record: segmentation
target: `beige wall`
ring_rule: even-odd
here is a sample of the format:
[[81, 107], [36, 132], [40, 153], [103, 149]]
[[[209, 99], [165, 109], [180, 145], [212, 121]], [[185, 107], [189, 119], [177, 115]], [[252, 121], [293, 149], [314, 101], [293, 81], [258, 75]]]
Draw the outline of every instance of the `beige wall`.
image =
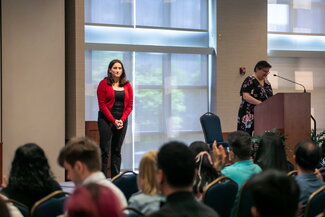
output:
[[[223, 131], [232, 131], [236, 130], [237, 113], [240, 102], [239, 90], [245, 77], [253, 73], [253, 68], [258, 60], [267, 59], [267, 0], [217, 0], [217, 58], [216, 99], [216, 109], [212, 109], [221, 117]], [[246, 66], [247, 72], [245, 76], [239, 76], [239, 67]]]
[[4, 174], [8, 174], [13, 155], [17, 147], [27, 142], [34, 142], [40, 145], [45, 151], [50, 162], [53, 171], [59, 180], [63, 180], [64, 171], [57, 165], [56, 160], [59, 150], [64, 146], [65, 124], [65, 64], [64, 17], [64, 0], [2, 0], [2, 95], [3, 99], [2, 103], [3, 151], [3, 164]]

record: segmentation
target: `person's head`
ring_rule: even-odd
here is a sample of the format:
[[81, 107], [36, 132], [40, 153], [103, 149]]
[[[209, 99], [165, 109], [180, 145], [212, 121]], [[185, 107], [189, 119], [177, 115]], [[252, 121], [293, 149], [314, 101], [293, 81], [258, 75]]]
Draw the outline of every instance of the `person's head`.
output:
[[213, 164], [212, 160], [210, 156], [210, 148], [208, 144], [204, 142], [200, 141], [196, 141], [192, 143], [191, 143], [189, 147], [195, 157], [196, 169], [197, 170], [194, 182], [193, 189], [194, 193], [203, 193], [203, 191], [204, 187], [216, 178], [218, 177], [218, 173], [217, 172], [213, 166]]
[[159, 192], [158, 185], [156, 181], [157, 165], [157, 151], [150, 151], [143, 155], [142, 160], [141, 158], [139, 169], [139, 173], [137, 177], [138, 179], [138, 184], [139, 190], [146, 194], [150, 194], [151, 195], [156, 194]]
[[235, 131], [237, 132], [230, 133], [228, 137], [228, 141], [232, 151], [238, 159], [239, 160], [245, 160], [250, 159], [252, 148], [251, 140], [251, 136], [246, 132], [242, 131]]
[[299, 187], [295, 181], [291, 176], [287, 176], [285, 172], [270, 169], [258, 174], [252, 176], [247, 182], [247, 186], [251, 193], [253, 202], [253, 206], [251, 210], [253, 217], [272, 217], [276, 216], [281, 217], [294, 217], [298, 209], [299, 197]]
[[119, 86], [123, 86], [127, 83], [125, 70], [123, 64], [120, 60], [116, 59], [113, 59], [109, 64], [107, 72], [107, 82], [110, 86], [111, 85], [117, 80], [119, 81]]
[[13, 159], [9, 176], [9, 181], [8, 186], [17, 189], [31, 189], [42, 190], [46, 188], [49, 184], [49, 180], [54, 179], [53, 174], [50, 169], [49, 164], [43, 149], [34, 143], [28, 143], [21, 146], [16, 149], [15, 154]]
[[311, 141], [302, 141], [295, 146], [295, 155], [294, 153], [295, 160], [299, 168], [303, 169], [304, 170], [313, 172], [317, 166], [321, 159], [321, 151], [319, 147]]
[[79, 138], [73, 138], [68, 142], [66, 146], [62, 148], [59, 154], [58, 158], [58, 162], [60, 166], [64, 167], [67, 171], [67, 178], [70, 179], [77, 184], [81, 184], [85, 178], [87, 178], [91, 173], [95, 172], [100, 171], [101, 167], [100, 155], [100, 151], [98, 145], [94, 141], [90, 139], [85, 137]]
[[192, 153], [188, 147], [183, 143], [175, 141], [171, 141], [171, 142], [164, 144], [160, 149], [157, 156], [158, 174], [158, 181], [162, 188], [161, 190], [166, 194], [165, 192], [164, 185], [175, 189], [189, 188], [191, 190], [195, 173], [195, 164], [194, 157]]
[[257, 62], [254, 68], [254, 70], [255, 74], [258, 79], [263, 80], [266, 78], [270, 71], [271, 66], [272, 67], [267, 61], [263, 60], [262, 60], [258, 62]]
[[256, 155], [254, 162], [258, 164], [263, 170], [272, 168], [281, 170], [285, 172], [288, 172], [287, 160], [285, 150], [284, 142], [279, 133], [273, 132], [265, 132], [262, 136], [261, 142], [258, 147]]
[[112, 190], [104, 186], [99, 185], [94, 183], [91, 183], [77, 188], [69, 198], [65, 205], [65, 210], [67, 217], [103, 217], [107, 216], [112, 217], [122, 217], [123, 215], [121, 208], [120, 202], [117, 197]]

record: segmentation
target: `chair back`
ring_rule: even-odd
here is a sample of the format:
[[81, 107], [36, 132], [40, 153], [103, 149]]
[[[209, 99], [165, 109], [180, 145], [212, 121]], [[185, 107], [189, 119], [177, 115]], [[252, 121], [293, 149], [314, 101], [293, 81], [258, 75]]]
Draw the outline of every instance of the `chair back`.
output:
[[211, 145], [213, 144], [214, 140], [216, 140], [218, 144], [227, 145], [229, 145], [223, 139], [221, 124], [220, 120], [218, 116], [210, 112], [207, 112], [200, 117], [200, 121], [204, 135], [205, 139], [205, 142]]
[[34, 204], [31, 210], [31, 217], [56, 217], [60, 215], [64, 214], [64, 204], [66, 200], [68, 197], [67, 196], [69, 193], [64, 192], [59, 190], [59, 191], [52, 192], [52, 193], [41, 199]]
[[126, 216], [129, 217], [143, 217], [146, 215], [139, 210], [133, 207], [126, 207], [122, 210], [126, 211], [127, 211], [127, 212]]
[[241, 188], [239, 194], [237, 203], [235, 204], [234, 211], [234, 216], [237, 217], [252, 217], [251, 210], [252, 205], [253, 207], [253, 201], [252, 196], [250, 192], [247, 187], [247, 185], [248, 184], [244, 183]]
[[305, 213], [304, 217], [314, 217], [323, 212], [324, 211], [325, 203], [325, 186], [323, 186], [310, 195], [307, 201], [306, 207], [305, 209]]
[[12, 203], [17, 209], [18, 207], [18, 209], [24, 217], [28, 217], [30, 216], [29, 212], [30, 214], [29, 208], [25, 205], [15, 200], [9, 198], [4, 202], [8, 203]]
[[202, 199], [203, 203], [214, 209], [219, 215], [221, 217], [229, 217], [231, 213], [238, 190], [238, 186], [236, 182], [229, 178], [224, 176], [223, 176], [216, 179], [207, 186], [204, 190]]
[[132, 194], [138, 192], [137, 179], [137, 175], [135, 172], [131, 171], [126, 171], [114, 177], [113, 176], [112, 183], [114, 184], [122, 191], [126, 198], [126, 200], [128, 200]]
[[298, 170], [293, 170], [289, 172], [288, 171], [287, 175], [292, 177], [297, 176], [298, 172]]

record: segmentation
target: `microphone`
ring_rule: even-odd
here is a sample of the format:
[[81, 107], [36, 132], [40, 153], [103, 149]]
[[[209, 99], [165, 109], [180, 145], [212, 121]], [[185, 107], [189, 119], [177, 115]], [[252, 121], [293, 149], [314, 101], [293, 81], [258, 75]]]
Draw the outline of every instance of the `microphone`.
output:
[[288, 79], [275, 74], [273, 74], [273, 76], [278, 77], [285, 80], [290, 82], [293, 83], [297, 84], [303, 87], [304, 89], [304, 93], [306, 93], [306, 89], [304, 85], [301, 84], [294, 81]]

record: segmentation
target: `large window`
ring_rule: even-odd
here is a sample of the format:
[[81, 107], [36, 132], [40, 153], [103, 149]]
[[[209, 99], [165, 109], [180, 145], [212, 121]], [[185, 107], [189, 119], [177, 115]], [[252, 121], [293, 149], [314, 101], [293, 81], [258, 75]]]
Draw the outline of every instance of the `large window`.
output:
[[188, 144], [196, 140], [204, 140], [199, 120], [200, 116], [209, 110], [209, 70], [213, 64], [210, 57], [214, 55], [214, 42], [210, 36], [215, 34], [210, 26], [215, 24], [208, 12], [210, 1], [196, 0], [192, 1], [184, 0], [173, 1], [159, 0], [155, 1], [149, 0], [112, 0], [108, 1], [100, 0], [85, 0], [85, 22], [86, 98], [86, 121], [97, 120], [98, 109], [96, 91], [99, 81], [106, 76], [108, 63], [115, 58], [122, 60], [126, 70], [127, 77], [134, 89], [134, 109], [129, 118], [128, 130], [122, 152], [122, 169], [130, 169], [137, 168], [142, 155], [147, 151], [156, 150], [165, 142], [172, 140], [179, 140]]
[[[317, 122], [317, 130], [322, 132], [325, 128], [325, 121], [323, 113], [325, 104], [325, 66], [324, 62], [325, 54], [325, 0], [269, 0], [268, 9], [268, 40], [269, 60], [273, 66], [271, 70], [273, 74], [277, 74], [281, 76], [292, 80], [302, 84], [306, 87], [307, 91], [311, 93], [311, 111]], [[269, 79], [275, 92], [302, 92], [302, 87], [280, 79], [276, 77], [270, 76]]]

